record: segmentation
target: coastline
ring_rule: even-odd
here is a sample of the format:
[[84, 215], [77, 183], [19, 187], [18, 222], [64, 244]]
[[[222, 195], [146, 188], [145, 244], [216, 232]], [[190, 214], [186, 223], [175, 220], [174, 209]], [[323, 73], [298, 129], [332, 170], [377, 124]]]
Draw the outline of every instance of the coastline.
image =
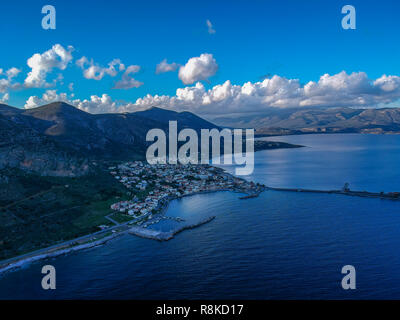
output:
[[[64, 248], [56, 249], [46, 252], [40, 254], [36, 254], [32, 253], [32, 255], [28, 257], [19, 259], [18, 257], [9, 259], [10, 260], [16, 259], [15, 260], [0, 266], [0, 276], [8, 272], [11, 272], [22, 267], [23, 266], [34, 262], [68, 254], [79, 251], [96, 247], [100, 246], [126, 233], [128, 231], [113, 234], [96, 241], [74, 246], [68, 248]], [[45, 248], [41, 250], [46, 250]]]
[[[58, 244], [16, 257], [0, 261], [0, 276], [8, 272], [14, 271], [27, 264], [46, 259], [68, 254], [75, 252], [100, 246], [118, 237], [128, 233], [144, 238], [162, 241], [167, 241], [173, 239], [176, 234], [188, 229], [192, 229], [214, 220], [215, 216], [210, 217], [195, 224], [183, 226], [174, 230], [167, 232], [156, 231], [138, 226], [130, 226], [134, 223], [141, 221], [148, 216], [146, 215], [102, 231], [87, 235]], [[245, 194], [237, 199], [242, 200], [255, 198], [265, 191], [297, 192], [312, 193], [322, 193], [343, 195], [360, 197], [385, 199], [392, 200], [400, 200], [400, 193], [374, 193], [365, 191], [337, 190], [320, 190], [285, 188], [278, 188], [262, 186], [260, 189], [252, 190], [246, 190], [234, 188], [224, 188], [212, 190], [194, 192], [175, 197], [168, 198], [160, 207], [158, 212], [154, 217], [162, 217], [166, 215], [171, 201], [181, 199], [192, 196], [220, 192], [228, 192]], [[111, 233], [100, 239], [94, 237]], [[83, 240], [87, 241], [80, 244], [76, 244]], [[224, 170], [227, 175], [232, 175]]]
[[[130, 230], [135, 227], [128, 228], [129, 225], [140, 221], [147, 216], [141, 216], [136, 219], [93, 234], [85, 235], [79, 238], [70, 240], [66, 242], [45, 248], [39, 249], [30, 253], [0, 261], [0, 276], [3, 276], [5, 273], [14, 271], [25, 265], [35, 262], [75, 252], [100, 246], [105, 244], [109, 241], [130, 232]], [[189, 194], [184, 194], [180, 196], [168, 198], [166, 202], [159, 208], [160, 212], [155, 215], [164, 217], [168, 210], [171, 201], [202, 194], [206, 194], [220, 192], [228, 192], [241, 193], [247, 195], [238, 199], [244, 199], [257, 197], [262, 192], [266, 190], [265, 186], [262, 189], [255, 192], [251, 192], [248, 190], [241, 190], [234, 188], [224, 188], [213, 190], [201, 191], [193, 192]], [[194, 228], [214, 220], [217, 217], [213, 216], [195, 225], [184, 226], [169, 232], [172, 236], [169, 240], [173, 238], [177, 234], [185, 230]], [[108, 233], [113, 232], [112, 234], [103, 238], [92, 241], [94, 236]], [[73, 244], [86, 238], [90, 241], [82, 244], [75, 245]], [[232, 176], [234, 176], [220, 168], [216, 169], [221, 170], [226, 174]], [[115, 231], [119, 228], [123, 228], [123, 231]]]

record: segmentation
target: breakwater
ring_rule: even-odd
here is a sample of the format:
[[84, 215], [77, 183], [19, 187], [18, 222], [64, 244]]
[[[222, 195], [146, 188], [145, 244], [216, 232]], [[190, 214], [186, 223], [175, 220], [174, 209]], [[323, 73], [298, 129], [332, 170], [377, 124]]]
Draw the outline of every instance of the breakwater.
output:
[[353, 196], [361, 197], [376, 198], [392, 200], [400, 200], [400, 192], [391, 192], [387, 193], [381, 192], [355, 191], [347, 190], [318, 190], [312, 189], [290, 188], [282, 188], [266, 187], [266, 190], [280, 191], [289, 192], [293, 192], [316, 193], [338, 194], [342, 195]]
[[256, 192], [258, 193], [252, 193], [245, 196], [239, 198], [240, 200], [244, 200], [253, 198], [257, 198], [260, 194], [260, 192]]
[[168, 241], [172, 239], [179, 233], [185, 230], [193, 229], [210, 222], [216, 218], [217, 217], [213, 216], [208, 218], [207, 218], [198, 222], [197, 223], [183, 226], [168, 232], [159, 231], [136, 226], [131, 228], [129, 231], [130, 234], [138, 236], [144, 238], [156, 240], [161, 241]]

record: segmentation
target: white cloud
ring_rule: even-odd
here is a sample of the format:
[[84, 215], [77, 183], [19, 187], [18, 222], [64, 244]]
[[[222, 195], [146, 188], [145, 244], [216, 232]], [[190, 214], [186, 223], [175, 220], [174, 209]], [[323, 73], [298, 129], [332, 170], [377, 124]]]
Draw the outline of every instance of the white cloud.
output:
[[85, 65], [88, 64], [89, 64], [89, 63], [88, 59], [84, 56], [83, 55], [80, 59], [76, 60], [76, 65], [82, 69], [84, 69]]
[[125, 66], [119, 59], [115, 59], [110, 62], [107, 67], [103, 67], [96, 64], [92, 59], [89, 63], [89, 60], [84, 56], [75, 62], [83, 70], [83, 74], [86, 79], [102, 80], [105, 75], [110, 75], [108, 76], [114, 77], [121, 71], [125, 70]]
[[208, 28], [208, 33], [211, 34], [215, 34], [216, 32], [216, 31], [213, 26], [213, 25], [210, 20], [206, 20], [206, 24]]
[[11, 68], [6, 71], [3, 70], [5, 69], [0, 69], [0, 76], [2, 76], [2, 78], [0, 78], [0, 93], [5, 93], [10, 90], [20, 89], [21, 85], [21, 84], [14, 81], [14, 78], [17, 77], [21, 70], [14, 67], [12, 68]]
[[135, 107], [145, 108], [156, 105], [180, 111], [187, 110], [203, 115], [211, 116], [221, 114], [230, 113], [245, 114], [250, 112], [255, 113], [262, 113], [264, 108], [275, 107], [279, 108], [294, 107], [376, 107], [395, 102], [400, 99], [400, 77], [384, 75], [375, 81], [368, 78], [366, 74], [362, 72], [349, 74], [343, 72], [331, 76], [327, 74], [321, 76], [318, 82], [312, 82], [302, 85], [298, 79], [287, 79], [276, 75], [269, 79], [259, 82], [248, 82], [242, 85], [233, 85], [229, 80], [221, 85], [217, 85], [208, 90], [200, 82], [193, 86], [178, 89], [175, 96], [154, 96], [148, 95], [136, 101]]
[[70, 83], [68, 86], [68, 88], [71, 92], [74, 91], [74, 83]]
[[67, 103], [71, 103], [71, 101], [66, 93], [57, 94], [57, 90], [48, 90], [43, 94], [42, 98], [40, 98], [36, 96], [32, 96], [27, 100], [25, 105], [24, 107], [25, 109], [29, 109], [33, 108], [49, 103], [57, 101], [62, 101]]
[[109, 95], [104, 94], [100, 97], [94, 95], [87, 100], [82, 100], [69, 98], [64, 94], [56, 95], [50, 91], [41, 98], [31, 96], [25, 107], [30, 107], [59, 100], [66, 101], [85, 111], [93, 113], [118, 112], [133, 112], [155, 106], [178, 111], [191, 111], [210, 118], [225, 114], [252, 114], [262, 113], [264, 109], [272, 107], [280, 108], [293, 107], [379, 107], [392, 104], [400, 99], [400, 77], [384, 75], [376, 80], [369, 79], [365, 73], [361, 72], [348, 74], [345, 71], [332, 76], [327, 74], [321, 76], [318, 82], [312, 82], [302, 85], [298, 79], [289, 79], [275, 75], [271, 78], [256, 83], [248, 82], [242, 85], [233, 85], [229, 80], [224, 83], [213, 87], [207, 90], [203, 84], [199, 82], [192, 86], [177, 89], [175, 96], [147, 95], [132, 102], [119, 102], [112, 100]]
[[41, 54], [39, 53], [34, 54], [31, 58], [28, 59], [27, 63], [31, 70], [25, 80], [25, 87], [48, 87], [52, 85], [46, 82], [46, 75], [50, 72], [55, 68], [62, 70], [65, 70], [68, 65], [73, 58], [72, 55], [74, 49], [71, 45], [66, 49], [62, 46], [60, 44], [56, 44], [49, 50]]
[[20, 69], [13, 67], [14, 68], [10, 68], [6, 73], [9, 80], [10, 78], [10, 80], [18, 76], [18, 75], [21, 71]]
[[120, 103], [112, 100], [112, 98], [107, 94], [102, 94], [101, 96], [93, 95], [88, 99], [80, 100], [82, 99], [75, 99], [73, 94], [69, 95], [65, 93], [60, 93], [58, 94], [56, 90], [47, 90], [41, 97], [35, 96], [31, 96], [26, 102], [24, 108], [27, 109], [35, 108], [40, 106], [54, 102], [60, 101], [65, 102], [78, 108], [84, 111], [91, 113], [113, 113], [124, 112], [128, 110], [139, 110], [134, 104], [130, 103]]
[[126, 89], [137, 88], [143, 85], [143, 82], [141, 82], [133, 78], [131, 75], [136, 73], [140, 71], [140, 66], [134, 65], [130, 65], [126, 70], [122, 76], [122, 79], [117, 82], [114, 87], [114, 89]]
[[76, 106], [78, 108], [84, 111], [92, 113], [114, 113], [118, 112], [118, 104], [112, 100], [112, 98], [107, 94], [103, 94], [101, 97], [94, 95], [91, 96], [90, 99], [81, 100], [77, 99], [72, 101], [72, 104]]
[[156, 74], [160, 74], [163, 73], [176, 71], [179, 66], [179, 64], [175, 63], [168, 64], [167, 59], [164, 59], [163, 61], [159, 63], [156, 67]]
[[218, 66], [215, 59], [214, 59], [212, 54], [205, 53], [200, 55], [200, 57], [194, 57], [188, 60], [186, 64], [179, 69], [179, 79], [185, 84], [192, 84], [196, 82], [196, 81], [205, 80], [214, 75], [218, 71]]
[[9, 99], [9, 93], [5, 93], [1, 98], [0, 96], [0, 103], [7, 103]]
[[0, 93], [4, 93], [12, 88], [12, 85], [9, 79], [0, 79]]

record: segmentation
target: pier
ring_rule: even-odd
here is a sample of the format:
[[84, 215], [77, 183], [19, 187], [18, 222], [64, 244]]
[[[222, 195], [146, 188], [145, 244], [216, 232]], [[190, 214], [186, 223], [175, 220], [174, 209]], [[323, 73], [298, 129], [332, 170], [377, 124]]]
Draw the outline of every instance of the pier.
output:
[[151, 239], [159, 241], [168, 241], [174, 238], [174, 236], [181, 232], [185, 230], [193, 229], [200, 226], [210, 222], [216, 218], [217, 217], [213, 216], [206, 219], [202, 220], [197, 223], [189, 225], [186, 225], [171, 231], [167, 232], [159, 231], [136, 226], [131, 228], [128, 232], [133, 235], [135, 235], [144, 238]]
[[259, 196], [260, 192], [256, 193], [255, 193], [244, 196], [239, 198], [240, 200], [244, 200], [253, 198], [257, 198]]
[[391, 192], [387, 193], [381, 192], [355, 191], [347, 190], [317, 190], [313, 189], [291, 188], [282, 188], [266, 187], [266, 190], [292, 192], [316, 193], [335, 194], [361, 197], [376, 198], [392, 200], [400, 200], [400, 192]]

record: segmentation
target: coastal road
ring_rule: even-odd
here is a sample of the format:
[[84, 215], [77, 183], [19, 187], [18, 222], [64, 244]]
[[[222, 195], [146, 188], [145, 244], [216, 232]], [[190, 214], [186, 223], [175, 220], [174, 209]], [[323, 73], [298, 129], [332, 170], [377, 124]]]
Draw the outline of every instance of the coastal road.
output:
[[[93, 240], [94, 237], [120, 228], [129, 224], [132, 224], [137, 222], [149, 215], [147, 214], [130, 221], [125, 222], [106, 229], [104, 230], [98, 231], [94, 233], [76, 238], [44, 248], [28, 253], [15, 257], [0, 261], [0, 269], [8, 265], [27, 258], [47, 253], [52, 250], [62, 248], [62, 247], [71, 245], [76, 242], [84, 240]], [[116, 221], [113, 223], [117, 223]], [[110, 218], [112, 220], [114, 220]]]

